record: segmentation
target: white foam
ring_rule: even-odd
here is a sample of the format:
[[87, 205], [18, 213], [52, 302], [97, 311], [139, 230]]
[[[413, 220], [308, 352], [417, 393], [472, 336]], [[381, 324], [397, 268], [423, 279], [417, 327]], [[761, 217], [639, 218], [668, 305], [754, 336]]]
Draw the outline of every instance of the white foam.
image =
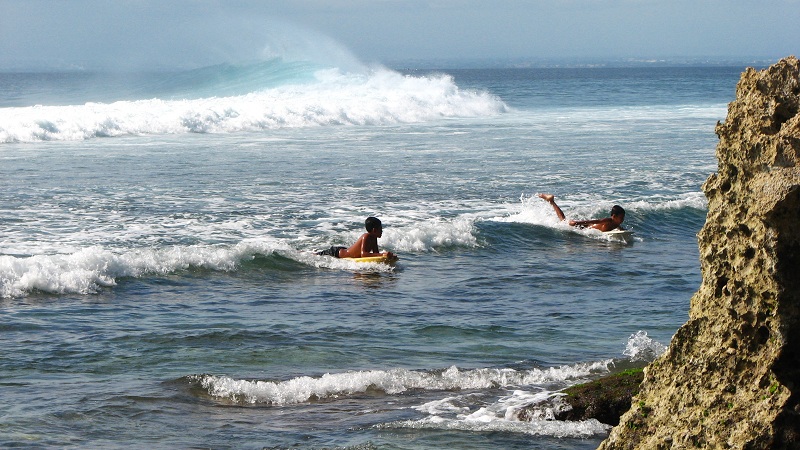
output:
[[379, 69], [368, 75], [342, 73], [337, 70], [324, 70], [316, 73], [317, 83], [283, 86], [239, 96], [181, 100], [148, 99], [67, 106], [44, 106], [0, 108], [0, 142], [28, 142], [58, 140], [83, 140], [98, 137], [156, 134], [210, 133], [229, 133], [287, 128], [339, 125], [380, 125], [428, 121], [451, 117], [472, 117], [500, 114], [508, 109], [499, 98], [487, 93], [458, 89], [451, 76], [410, 77], [385, 69]]
[[475, 218], [466, 216], [462, 216], [451, 220], [433, 219], [408, 225], [403, 227], [392, 227], [389, 232], [385, 233], [383, 240], [385, 245], [397, 251], [427, 252], [446, 247], [456, 246], [461, 247], [476, 247], [478, 243], [475, 235]]
[[566, 421], [534, 420], [529, 422], [511, 421], [496, 418], [488, 421], [470, 421], [459, 419], [442, 418], [438, 416], [432, 416], [417, 420], [400, 421], [377, 425], [376, 428], [387, 429], [403, 428], [416, 429], [453, 430], [475, 432], [500, 432], [521, 433], [536, 436], [549, 436], [559, 438], [588, 438], [608, 433], [612, 426], [603, 424], [595, 419], [584, 421]]
[[[318, 399], [331, 399], [365, 392], [370, 389], [382, 391], [389, 395], [396, 395], [412, 389], [435, 391], [477, 390], [497, 389], [565, 383], [585, 380], [608, 372], [613, 360], [607, 360], [554, 367], [519, 370], [510, 368], [490, 368], [460, 369], [454, 366], [438, 371], [420, 371], [401, 369], [328, 373], [318, 377], [303, 376], [283, 381], [267, 381], [235, 379], [227, 376], [203, 375], [194, 377], [211, 396], [236, 402], [275, 405], [279, 406], [302, 403]], [[463, 420], [485, 422], [487, 417], [501, 417], [507, 420], [515, 420], [518, 411], [523, 407], [544, 402], [563, 394], [544, 390], [534, 393], [522, 390], [514, 390], [511, 395], [501, 398], [493, 405], [474, 411], [459, 404], [465, 396], [451, 396], [415, 407], [419, 411], [434, 415], [449, 413], [463, 414]], [[648, 337], [646, 332], [640, 331], [630, 337], [624, 354], [634, 359], [650, 351], [663, 353], [665, 347]], [[545, 414], [542, 419], [552, 418]]]
[[[433, 416], [421, 420], [437, 422], [450, 421], [451, 425], [462, 426], [469, 429], [481, 429], [485, 427], [506, 429], [510, 428], [516, 432], [537, 433], [558, 436], [576, 436], [576, 430], [584, 428], [574, 426], [579, 422], [555, 422], [556, 410], [566, 405], [558, 399], [565, 394], [545, 390], [534, 392], [519, 390], [515, 390], [509, 394], [478, 407], [474, 411], [464, 414], [458, 414], [454, 417], [444, 416], [438, 412]], [[520, 420], [520, 413], [525, 409], [532, 415], [529, 420]], [[520, 428], [520, 423], [525, 424]], [[582, 431], [577, 433], [582, 436]]]
[[[599, 231], [589, 228], [582, 229], [569, 226], [567, 222], [559, 220], [550, 204], [539, 198], [538, 194], [528, 195], [523, 193], [520, 197], [520, 207], [507, 215], [495, 217], [489, 220], [500, 222], [523, 223], [536, 225], [579, 233], [591, 237], [603, 239], [609, 239]], [[687, 208], [704, 209], [708, 206], [703, 192], [690, 192], [670, 197], [660, 195], [639, 199], [620, 200], [616, 203], [623, 204], [627, 212], [646, 211], [655, 211]], [[569, 219], [607, 216], [610, 209], [614, 203], [606, 201], [598, 202], [594, 199], [583, 199], [576, 201], [572, 199], [558, 203]]]
[[[442, 211], [431, 206], [429, 211], [405, 211], [397, 216], [390, 214], [381, 215], [381, 219], [385, 225], [383, 235], [378, 242], [381, 251], [391, 251], [400, 255], [402, 262], [403, 254], [411, 252], [437, 252], [447, 248], [474, 248], [480, 246], [476, 233], [476, 221], [481, 220], [478, 214], [463, 214], [450, 218], [435, 217]], [[314, 236], [303, 236], [294, 243], [299, 248], [309, 248], [318, 250], [335, 245], [349, 246], [363, 234], [365, 230], [351, 230], [336, 237], [331, 238], [337, 231], [330, 221], [317, 224], [318, 233]], [[348, 264], [317, 261], [302, 257], [299, 261], [318, 267], [346, 268]], [[344, 217], [331, 220], [336, 223], [358, 223], [364, 219]]]
[[267, 238], [245, 240], [235, 245], [180, 246], [114, 251], [100, 247], [89, 247], [70, 254], [38, 255], [23, 257], [5, 255], [0, 257], [0, 297], [21, 297], [35, 290], [58, 294], [69, 293], [86, 294], [95, 293], [101, 287], [114, 286], [119, 277], [137, 277], [147, 274], [165, 274], [194, 267], [199, 267], [223, 271], [234, 270], [243, 259], [251, 258], [256, 254], [271, 254], [277, 252], [290, 254], [294, 251], [284, 244]]
[[695, 104], [673, 105], [651, 105], [576, 107], [561, 108], [561, 107], [541, 109], [529, 114], [528, 121], [540, 122], [546, 124], [566, 124], [573, 128], [590, 130], [595, 134], [600, 130], [604, 131], [618, 127], [620, 123], [648, 123], [650, 127], [655, 123], [673, 121], [677, 119], [682, 119], [695, 124], [701, 131], [709, 122], [713, 123], [719, 120], [724, 120], [727, 114], [727, 104], [721, 103], [703, 105]]
[[[523, 193], [520, 198], [521, 206], [517, 212], [513, 212], [505, 216], [501, 216], [495, 217], [489, 220], [500, 222], [531, 224], [550, 228], [572, 233], [580, 234], [593, 239], [615, 242], [626, 242], [618, 236], [608, 235], [598, 230], [589, 227], [583, 228], [570, 226], [567, 221], [563, 221], [559, 220], [551, 205], [534, 195], [528, 198]], [[585, 205], [573, 205], [565, 202], [565, 206], [569, 204], [570, 211], [579, 214], [585, 214], [590, 217], [598, 213], [591, 210], [598, 208]]]
[[[513, 389], [509, 394], [496, 398], [485, 392], [457, 395], [427, 402], [412, 408], [426, 416], [419, 419], [398, 421], [376, 425], [376, 427], [392, 429], [399, 428], [449, 430], [460, 430], [474, 432], [491, 432], [498, 431], [564, 438], [586, 438], [607, 434], [612, 427], [593, 419], [582, 421], [556, 421], [557, 414], [570, 407], [560, 399], [565, 395], [559, 391], [552, 391], [539, 387], [546, 383], [546, 379], [578, 381], [594, 372], [586, 368], [593, 367], [600, 372], [606, 371], [611, 362], [603, 362], [598, 364], [567, 366], [555, 369], [558, 375], [544, 373], [535, 370], [523, 378], [536, 380], [530, 385], [539, 386], [538, 390]], [[625, 352], [635, 362], [641, 357], [652, 359], [652, 353], [661, 354], [664, 349], [662, 345], [647, 337], [647, 333], [640, 331], [630, 337]], [[513, 385], [499, 385], [498, 389]]]
[[681, 194], [673, 197], [666, 197], [660, 196], [626, 202], [626, 209], [645, 211], [676, 210], [674, 209], [692, 208], [702, 210], [707, 209], [707, 200], [704, 194], [698, 191]]
[[356, 262], [351, 260], [336, 258], [328, 256], [319, 256], [314, 253], [302, 252], [292, 252], [284, 256], [289, 257], [297, 261], [313, 267], [321, 268], [342, 270], [354, 272], [393, 272], [394, 266], [382, 263], [362, 262]]
[[612, 360], [543, 369], [518, 370], [507, 368], [485, 368], [462, 370], [454, 366], [442, 371], [427, 372], [402, 369], [367, 371], [356, 371], [312, 377], [304, 376], [285, 381], [261, 381], [239, 380], [223, 376], [203, 375], [199, 380], [201, 384], [212, 396], [238, 402], [283, 405], [306, 402], [316, 399], [334, 398], [365, 392], [369, 389], [377, 389], [391, 395], [398, 394], [410, 389], [434, 390], [439, 391], [473, 389], [485, 389], [562, 382], [568, 380], [584, 378], [594, 373], [607, 372]]
[[630, 336], [627, 342], [623, 355], [628, 356], [631, 362], [648, 362], [652, 361], [657, 357], [663, 354], [666, 350], [665, 346], [649, 337], [646, 332], [641, 330]]
[[468, 414], [470, 410], [469, 406], [464, 406], [462, 400], [462, 396], [457, 396], [455, 397], [448, 397], [438, 400], [431, 401], [419, 406], [413, 407], [413, 409], [431, 415], [438, 415], [454, 413], [457, 414]]
[[[114, 286], [120, 277], [141, 277], [150, 274], [167, 274], [193, 267], [224, 271], [236, 271], [242, 261], [253, 258], [255, 254], [268, 255], [277, 254], [312, 267], [357, 272], [391, 272], [394, 266], [377, 263], [359, 263], [342, 259], [318, 256], [309, 250], [324, 248], [330, 245], [330, 226], [324, 222], [320, 228], [329, 230], [313, 237], [302, 235], [291, 238], [245, 237], [238, 242], [230, 243], [231, 235], [260, 235], [264, 230], [252, 226], [252, 220], [242, 220], [206, 225], [194, 219], [176, 219], [171, 222], [147, 223], [128, 223], [123, 231], [99, 225], [89, 230], [79, 229], [71, 236], [64, 234], [59, 241], [39, 240], [33, 243], [22, 241], [15, 246], [12, 241], [6, 247], [7, 255], [0, 256], [0, 297], [20, 297], [36, 290], [56, 294], [74, 293], [81, 294], [94, 294], [102, 287]], [[379, 242], [381, 249], [401, 253], [401, 264], [404, 252], [429, 252], [452, 246], [473, 247], [479, 245], [475, 233], [475, 216], [460, 216], [452, 219], [429, 219], [421, 222], [405, 221], [401, 226], [392, 226]], [[207, 244], [163, 246], [164, 235], [172, 241], [199, 238]], [[352, 231], [339, 241], [355, 243], [362, 231]], [[87, 245], [91, 241], [98, 242], [106, 241], [122, 247]], [[133, 242], [149, 244], [143, 248], [130, 248]]]
[[[565, 394], [543, 390], [539, 392], [532, 392], [520, 390], [514, 390], [511, 394], [500, 398], [489, 405], [482, 406], [473, 411], [469, 406], [479, 401], [474, 395], [455, 396], [428, 402], [412, 409], [434, 416], [443, 416], [454, 415], [461, 420], [473, 422], [488, 422], [500, 419], [515, 421], [519, 420], [519, 413], [524, 409], [534, 406], [551, 404], [561, 404], [553, 401]], [[537, 408], [537, 413], [534, 417], [535, 420], [554, 420], [555, 414], [552, 407]]]
[[[504, 216], [493, 217], [491, 220], [499, 222], [525, 223], [567, 230], [572, 229], [566, 222], [559, 220], [551, 205], [538, 197], [538, 194], [528, 195], [522, 193], [519, 199], [520, 203], [517, 211]], [[562, 207], [570, 210], [570, 214], [582, 214], [587, 206], [570, 202], [563, 202]]]

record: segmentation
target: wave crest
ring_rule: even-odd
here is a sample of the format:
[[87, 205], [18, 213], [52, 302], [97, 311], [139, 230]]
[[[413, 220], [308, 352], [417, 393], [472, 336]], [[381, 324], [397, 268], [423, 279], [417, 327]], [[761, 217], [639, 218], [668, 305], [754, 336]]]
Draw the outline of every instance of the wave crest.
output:
[[213, 397], [233, 402], [281, 406], [341, 397], [376, 390], [392, 395], [415, 389], [442, 391], [469, 389], [487, 389], [557, 382], [585, 377], [593, 373], [607, 372], [612, 360], [541, 369], [519, 370], [507, 368], [485, 368], [462, 370], [454, 366], [440, 371], [416, 371], [404, 369], [365, 371], [357, 371], [312, 377], [304, 376], [285, 381], [261, 381], [239, 380], [223, 376], [206, 375], [192, 376], [192, 381], [197, 383]]
[[379, 69], [368, 74], [347, 74], [334, 69], [328, 69], [315, 72], [313, 82], [284, 84], [239, 95], [223, 97], [211, 96], [194, 99], [167, 99], [157, 98], [66, 106], [37, 106], [0, 109], [0, 143], [83, 140], [104, 137], [196, 133], [222, 133], [253, 132], [277, 129], [344, 125], [371, 126], [430, 121], [445, 118], [484, 116], [503, 113], [508, 109], [501, 100], [488, 93], [460, 89], [449, 75], [419, 77], [405, 76], [387, 69]]
[[72, 254], [60, 255], [37, 255], [26, 257], [0, 256], [0, 298], [21, 297], [33, 291], [61, 294], [69, 293], [86, 294], [96, 293], [101, 287], [116, 286], [116, 279], [124, 277], [139, 277], [146, 274], [166, 274], [195, 267], [224, 271], [234, 270], [240, 262], [257, 254], [272, 254], [279, 251], [289, 252], [289, 247], [270, 240], [261, 239], [245, 241], [233, 246], [178, 246], [162, 249], [145, 249], [131, 250], [119, 253], [99, 247], [84, 248]]

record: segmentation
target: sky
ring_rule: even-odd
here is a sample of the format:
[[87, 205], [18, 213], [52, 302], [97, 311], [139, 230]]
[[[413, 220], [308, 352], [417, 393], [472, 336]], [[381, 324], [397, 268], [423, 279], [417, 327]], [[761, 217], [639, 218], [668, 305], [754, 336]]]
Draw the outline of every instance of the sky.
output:
[[634, 59], [647, 60], [680, 59], [738, 60], [762, 59], [773, 60], [800, 52], [800, 0], [0, 0], [0, 70], [47, 69], [109, 69], [192, 68], [223, 63], [235, 63], [279, 56], [290, 58], [354, 59], [368, 64], [412, 61], [505, 60], [509, 61]]

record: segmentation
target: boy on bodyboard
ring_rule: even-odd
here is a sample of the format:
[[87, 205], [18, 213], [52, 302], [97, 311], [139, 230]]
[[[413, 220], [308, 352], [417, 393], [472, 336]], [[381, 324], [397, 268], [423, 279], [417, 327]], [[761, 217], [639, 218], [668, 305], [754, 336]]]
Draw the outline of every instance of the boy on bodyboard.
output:
[[382, 224], [380, 220], [374, 217], [368, 217], [365, 221], [365, 227], [367, 231], [349, 248], [333, 246], [331, 248], [318, 252], [317, 255], [326, 256], [332, 256], [338, 258], [355, 258], [378, 257], [384, 257], [388, 260], [393, 260], [398, 259], [396, 255], [390, 252], [380, 252], [377, 241], [382, 235]]

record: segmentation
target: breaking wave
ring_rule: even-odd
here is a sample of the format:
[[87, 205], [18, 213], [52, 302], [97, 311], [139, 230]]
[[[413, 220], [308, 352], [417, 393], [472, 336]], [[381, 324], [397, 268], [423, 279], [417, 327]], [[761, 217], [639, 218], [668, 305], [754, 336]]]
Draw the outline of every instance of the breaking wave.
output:
[[217, 66], [187, 73], [163, 75], [162, 80], [150, 80], [148, 86], [135, 94], [140, 99], [55, 106], [41, 105], [0, 108], [0, 142], [73, 141], [104, 137], [198, 133], [219, 133], [257, 132], [290, 128], [337, 126], [374, 126], [432, 121], [447, 118], [489, 116], [505, 112], [508, 108], [499, 98], [486, 92], [460, 89], [450, 75], [408, 76], [383, 68], [348, 74], [335, 68], [321, 68], [277, 61], [246, 67]]

